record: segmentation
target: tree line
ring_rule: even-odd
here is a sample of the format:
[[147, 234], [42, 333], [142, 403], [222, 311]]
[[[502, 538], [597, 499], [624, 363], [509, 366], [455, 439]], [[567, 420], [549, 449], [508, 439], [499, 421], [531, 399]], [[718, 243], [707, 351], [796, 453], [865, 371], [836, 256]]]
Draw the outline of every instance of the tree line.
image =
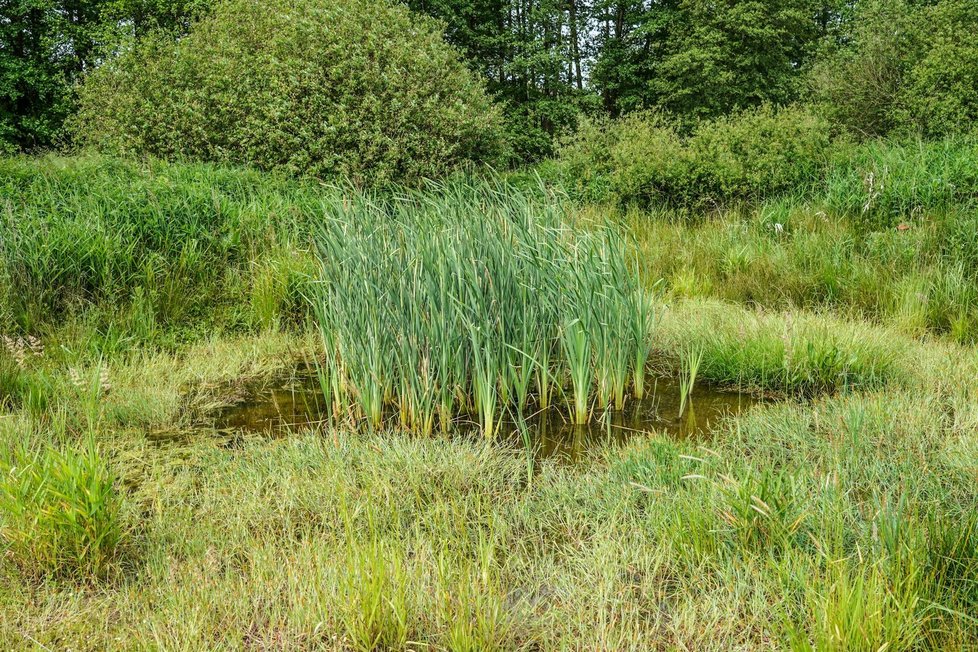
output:
[[[867, 136], [914, 129], [929, 134], [964, 128], [978, 116], [978, 0], [525, 0], [405, 0], [411, 11], [437, 18], [446, 38], [461, 54], [502, 108], [511, 161], [525, 162], [551, 155], [558, 138], [574, 129], [583, 116], [621, 116], [637, 110], [655, 109], [672, 118], [682, 128], [742, 110], [769, 104], [818, 103], [845, 128]], [[28, 150], [50, 146], [63, 138], [62, 124], [73, 109], [75, 83], [83, 74], [113, 55], [127, 40], [162, 31], [176, 37], [186, 33], [194, 18], [209, 11], [216, 0], [0, 0], [0, 141], [8, 149]]]

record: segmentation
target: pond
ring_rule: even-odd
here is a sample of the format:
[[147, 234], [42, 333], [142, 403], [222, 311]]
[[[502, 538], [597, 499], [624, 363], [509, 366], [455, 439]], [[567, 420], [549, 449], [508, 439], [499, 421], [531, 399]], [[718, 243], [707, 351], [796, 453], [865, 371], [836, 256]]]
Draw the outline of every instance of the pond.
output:
[[[725, 390], [698, 383], [680, 415], [680, 387], [677, 378], [661, 377], [653, 381], [653, 395], [641, 401], [630, 400], [623, 411], [600, 412], [585, 426], [571, 425], [562, 409], [554, 408], [529, 414], [524, 421], [527, 433], [523, 434], [515, 420], [503, 420], [502, 439], [522, 446], [527, 439], [540, 458], [554, 457], [571, 462], [579, 461], [596, 445], [626, 441], [631, 437], [655, 432], [678, 438], [705, 437], [727, 417], [736, 415], [764, 400], [752, 394]], [[245, 399], [218, 411], [213, 417], [211, 428], [229, 433], [246, 433], [282, 436], [292, 431], [326, 424], [325, 404], [315, 373], [302, 369], [286, 378], [253, 385], [247, 389]], [[468, 423], [462, 418], [456, 428], [463, 433]], [[479, 427], [472, 421], [471, 430], [476, 433]]]

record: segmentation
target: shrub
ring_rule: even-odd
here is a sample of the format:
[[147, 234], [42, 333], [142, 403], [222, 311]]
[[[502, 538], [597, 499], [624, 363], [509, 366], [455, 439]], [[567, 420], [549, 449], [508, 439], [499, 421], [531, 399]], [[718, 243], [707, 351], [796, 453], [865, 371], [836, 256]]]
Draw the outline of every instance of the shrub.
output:
[[658, 115], [651, 113], [632, 114], [618, 121], [588, 123], [562, 150], [560, 164], [564, 181], [580, 199], [646, 205], [657, 203], [696, 208], [749, 200], [811, 187], [818, 179], [827, 159], [831, 141], [828, 122], [803, 109], [763, 107], [701, 124], [691, 136], [684, 138]]
[[658, 201], [669, 202], [681, 186], [688, 169], [687, 154], [678, 133], [656, 113], [633, 113], [617, 121], [607, 120], [593, 120], [584, 123], [572, 139], [565, 143], [560, 152], [560, 175], [567, 186], [578, 199], [588, 201], [650, 204]]
[[708, 194], [718, 203], [735, 199], [756, 199], [793, 191], [807, 191], [818, 181], [827, 161], [831, 143], [830, 127], [824, 119], [803, 108], [791, 107], [776, 109], [768, 106], [702, 124], [690, 139], [689, 147], [693, 165], [692, 173], [701, 196]]
[[481, 86], [429, 21], [413, 17], [406, 8], [380, 0], [225, 0], [191, 29], [190, 35], [175, 42], [161, 34], [147, 38], [90, 74], [79, 90], [80, 111], [72, 126], [78, 143], [113, 152], [235, 163], [325, 178], [348, 178], [359, 184], [410, 183], [425, 177], [435, 177], [471, 162], [492, 162], [499, 151], [500, 117]]
[[123, 535], [120, 513], [120, 500], [115, 488], [113, 475], [102, 460], [94, 443], [90, 441], [83, 451], [61, 450], [50, 447], [35, 451], [22, 447], [11, 452], [5, 460], [0, 460], [0, 539], [7, 547], [7, 556], [26, 575], [33, 577], [57, 577], [83, 580], [104, 577], [117, 559]]

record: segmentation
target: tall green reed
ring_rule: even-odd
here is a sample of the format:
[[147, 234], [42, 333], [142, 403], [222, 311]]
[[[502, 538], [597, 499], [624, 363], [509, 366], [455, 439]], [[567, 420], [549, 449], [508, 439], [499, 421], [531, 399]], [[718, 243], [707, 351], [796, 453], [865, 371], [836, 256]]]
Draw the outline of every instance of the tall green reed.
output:
[[680, 401], [679, 414], [680, 418], [684, 414], [687, 404], [691, 398], [697, 377], [703, 358], [703, 349], [690, 347], [684, 353], [681, 361], [680, 386]]
[[610, 223], [573, 229], [558, 198], [533, 195], [497, 183], [456, 181], [418, 192], [382, 196], [351, 192], [323, 203], [324, 219], [315, 235], [322, 272], [308, 294], [327, 349], [326, 375], [330, 380], [330, 392], [340, 412], [375, 427], [397, 420], [407, 430], [429, 435], [437, 426], [445, 430], [457, 419], [472, 414], [486, 438], [496, 436], [505, 410], [523, 411], [531, 404], [544, 409], [571, 384], [571, 419], [577, 424], [589, 420], [591, 402], [622, 408], [627, 390], [642, 395], [655, 310], [626, 261], [623, 234]]

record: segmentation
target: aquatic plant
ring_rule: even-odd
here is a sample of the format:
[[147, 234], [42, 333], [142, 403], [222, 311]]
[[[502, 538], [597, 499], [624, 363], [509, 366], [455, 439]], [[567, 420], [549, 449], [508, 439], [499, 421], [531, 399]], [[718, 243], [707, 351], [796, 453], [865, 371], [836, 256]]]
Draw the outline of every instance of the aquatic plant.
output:
[[443, 431], [457, 418], [471, 414], [486, 437], [496, 436], [504, 410], [524, 411], [531, 403], [543, 409], [570, 384], [568, 411], [575, 424], [589, 420], [591, 401], [622, 408], [629, 385], [640, 396], [651, 342], [654, 308], [625, 259], [627, 248], [619, 228], [606, 223], [573, 228], [558, 199], [489, 182], [456, 182], [429, 187], [428, 192], [381, 195], [351, 191], [324, 204], [325, 217], [316, 235], [322, 274], [310, 287], [309, 298], [327, 350], [325, 377], [331, 378], [329, 393], [341, 411], [376, 428], [395, 419], [403, 429], [430, 435], [438, 423]]
[[562, 343], [572, 383], [572, 395], [573, 405], [569, 410], [572, 423], [585, 424], [589, 418], [590, 358], [590, 344], [587, 331], [580, 319], [573, 319], [562, 330]]
[[698, 348], [690, 347], [684, 351], [681, 363], [680, 386], [680, 399], [679, 416], [682, 416], [685, 411], [686, 406], [692, 395], [699, 369], [703, 359], [703, 350]]
[[645, 334], [652, 332], [655, 325], [655, 312], [651, 297], [645, 291], [637, 290], [631, 305], [632, 309], [630, 325], [634, 344], [634, 352], [635, 358], [632, 364], [633, 379], [632, 384], [634, 397], [639, 400], [643, 399], [645, 394], [645, 378], [647, 363], [650, 353], [650, 346], [651, 340]]

